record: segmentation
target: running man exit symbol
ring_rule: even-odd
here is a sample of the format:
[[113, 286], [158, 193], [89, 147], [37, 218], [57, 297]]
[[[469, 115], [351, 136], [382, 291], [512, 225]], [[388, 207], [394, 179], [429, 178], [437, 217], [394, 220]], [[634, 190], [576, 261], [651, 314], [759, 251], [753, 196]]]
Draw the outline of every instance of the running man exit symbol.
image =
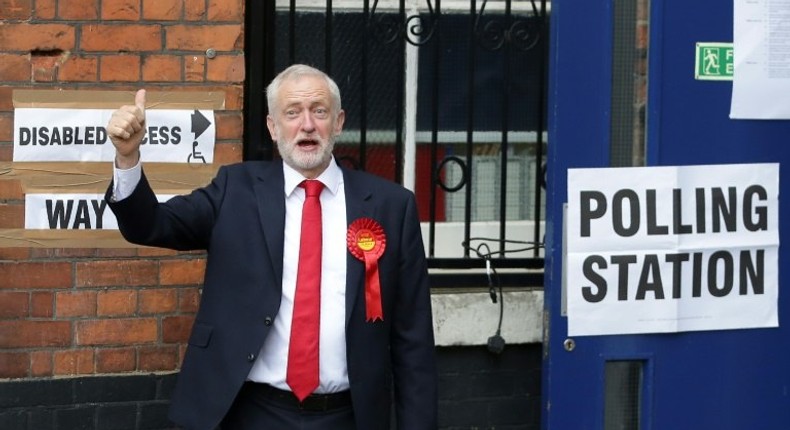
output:
[[734, 56], [732, 43], [712, 43], [698, 42], [696, 45], [695, 70], [695, 79], [700, 80], [733, 80], [733, 75], [734, 65], [733, 60]]

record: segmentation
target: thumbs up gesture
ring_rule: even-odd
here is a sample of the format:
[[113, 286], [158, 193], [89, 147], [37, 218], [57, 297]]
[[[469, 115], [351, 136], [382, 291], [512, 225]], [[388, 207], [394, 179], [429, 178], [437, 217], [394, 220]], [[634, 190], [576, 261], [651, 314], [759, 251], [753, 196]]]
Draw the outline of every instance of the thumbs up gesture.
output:
[[145, 112], [146, 90], [142, 89], [137, 91], [134, 105], [125, 105], [113, 112], [107, 127], [107, 133], [116, 149], [116, 167], [123, 169], [133, 167], [139, 160], [139, 147], [145, 134]]

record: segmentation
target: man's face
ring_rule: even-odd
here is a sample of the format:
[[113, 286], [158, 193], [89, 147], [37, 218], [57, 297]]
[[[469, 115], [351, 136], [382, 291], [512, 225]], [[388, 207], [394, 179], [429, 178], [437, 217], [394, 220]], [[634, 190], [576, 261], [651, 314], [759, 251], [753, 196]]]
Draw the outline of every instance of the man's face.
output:
[[344, 111], [336, 111], [337, 107], [333, 105], [330, 91], [324, 79], [317, 76], [305, 76], [298, 78], [284, 81], [280, 88], [275, 110], [267, 116], [267, 126], [273, 140], [277, 142], [278, 151], [285, 162], [308, 178], [316, 178], [330, 163], [335, 137], [341, 133], [344, 120]]

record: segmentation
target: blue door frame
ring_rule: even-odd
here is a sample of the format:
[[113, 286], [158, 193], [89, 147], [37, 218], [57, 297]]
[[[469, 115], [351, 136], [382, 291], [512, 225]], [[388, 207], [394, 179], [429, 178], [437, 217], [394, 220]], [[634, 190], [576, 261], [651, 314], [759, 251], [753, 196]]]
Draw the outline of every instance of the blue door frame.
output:
[[[790, 302], [784, 290], [790, 258], [786, 245], [790, 237], [783, 219], [789, 219], [788, 199], [780, 199], [779, 328], [640, 335], [574, 337], [572, 351], [568, 351], [567, 318], [562, 315], [563, 206], [567, 199], [567, 169], [579, 167], [606, 167], [610, 165], [609, 130], [611, 106], [613, 0], [552, 0], [549, 87], [549, 133], [545, 291], [546, 331], [544, 362], [542, 428], [550, 430], [604, 429], [604, 366], [608, 360], [636, 360], [643, 364], [640, 406], [640, 430], [698, 430], [790, 429], [790, 333], [786, 323]], [[699, 81], [694, 79], [694, 51], [696, 42], [733, 42], [733, 0], [651, 0], [650, 14], [646, 165], [650, 166], [772, 162], [780, 164], [780, 190], [790, 190], [790, 176], [786, 175], [790, 160], [790, 120], [732, 120], [728, 117], [732, 85], [729, 81]]]

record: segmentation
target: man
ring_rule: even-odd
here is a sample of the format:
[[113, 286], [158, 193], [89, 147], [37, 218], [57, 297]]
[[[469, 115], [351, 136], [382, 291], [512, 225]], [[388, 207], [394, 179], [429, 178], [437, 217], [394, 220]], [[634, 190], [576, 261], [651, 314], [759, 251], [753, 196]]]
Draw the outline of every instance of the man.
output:
[[[335, 138], [341, 133], [345, 117], [336, 83], [322, 72], [309, 66], [293, 65], [276, 77], [267, 89], [269, 112], [266, 123], [283, 161], [242, 163], [221, 167], [210, 185], [159, 204], [142, 171], [139, 148], [145, 129], [145, 90], [138, 90], [134, 104], [115, 111], [106, 129], [116, 149], [114, 177], [106, 196], [124, 238], [134, 243], [182, 250], [207, 249], [207, 259], [203, 293], [171, 404], [170, 419], [189, 429], [323, 429], [389, 429], [391, 401], [394, 397], [397, 426], [404, 430], [436, 429], [437, 381], [427, 268], [413, 194], [393, 183], [368, 174], [339, 167], [331, 156]], [[301, 341], [312, 329], [297, 328], [307, 319], [321, 326], [315, 340]], [[320, 285], [320, 297], [302, 302], [309, 279]], [[304, 262], [315, 258], [320, 268], [309, 275], [302, 273]], [[320, 223], [317, 242], [300, 242], [317, 234], [310, 230]], [[305, 220], [319, 211], [320, 222]], [[308, 301], [317, 310], [305, 311]]]

